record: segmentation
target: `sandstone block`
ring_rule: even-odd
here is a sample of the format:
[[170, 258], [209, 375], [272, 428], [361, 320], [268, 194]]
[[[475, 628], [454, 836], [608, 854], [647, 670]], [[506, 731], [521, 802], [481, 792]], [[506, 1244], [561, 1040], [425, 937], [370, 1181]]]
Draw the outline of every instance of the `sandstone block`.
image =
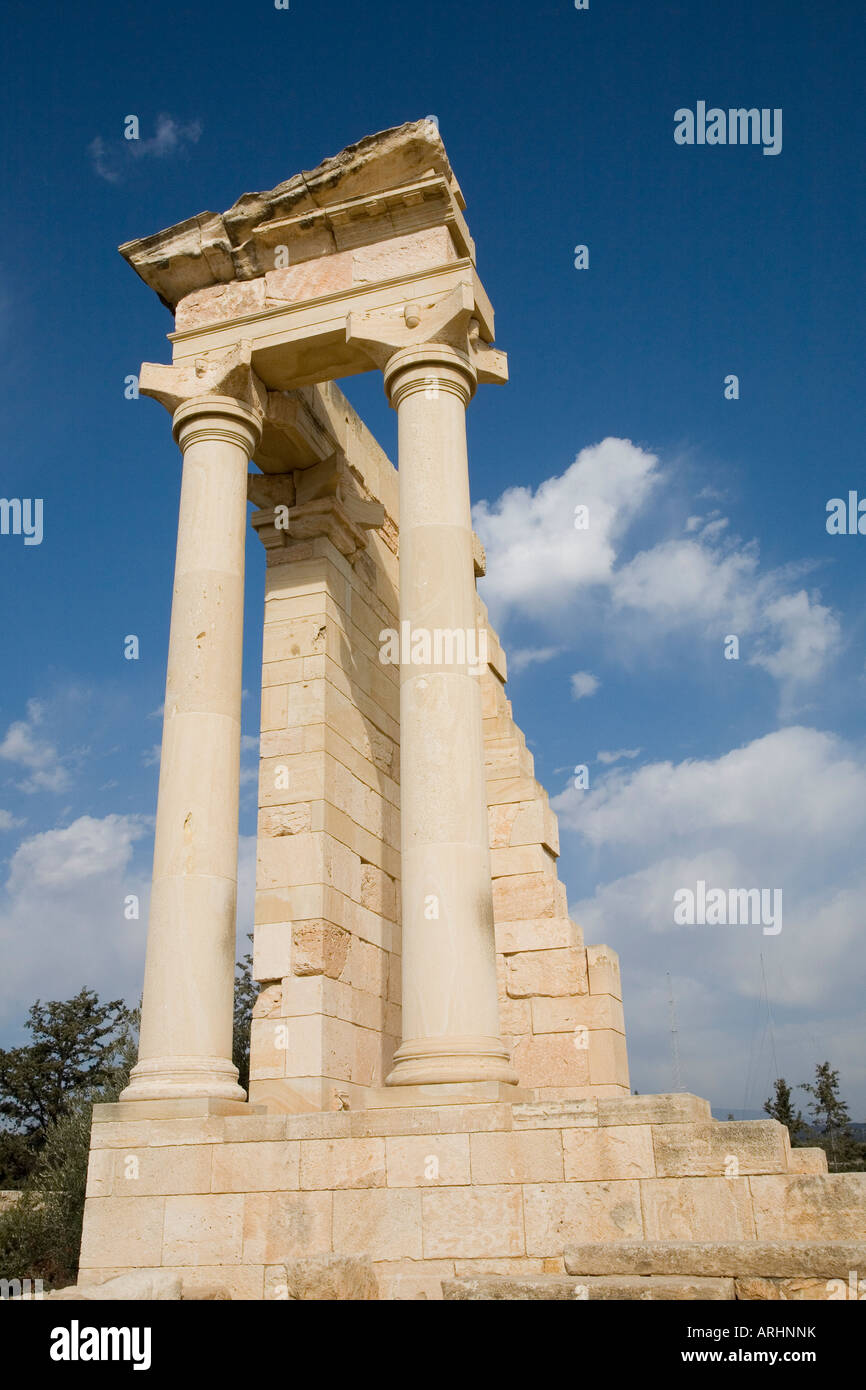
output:
[[787, 1165], [787, 1130], [775, 1120], [745, 1122], [712, 1122], [708, 1124], [667, 1124], [652, 1127], [658, 1177], [698, 1176], [702, 1175], [741, 1176], [752, 1174], [785, 1172]]
[[113, 1196], [86, 1199], [85, 1207], [81, 1262], [82, 1268], [117, 1267], [137, 1268], [158, 1267], [162, 1264], [163, 1223], [166, 1198], [159, 1196], [150, 1197]]
[[[241, 1193], [257, 1191], [277, 1191], [297, 1189], [299, 1184], [299, 1169], [300, 1151], [298, 1142], [266, 1140], [237, 1143], [228, 1142], [215, 1148], [213, 1161], [212, 1190], [216, 1193]], [[285, 1128], [285, 1120], [280, 1117], [266, 1117], [276, 1121]]]
[[581, 1242], [608, 1242], [640, 1238], [643, 1233], [640, 1184], [634, 1180], [527, 1185], [524, 1190], [527, 1254], [544, 1257], [559, 1256], [566, 1245]]
[[654, 1177], [655, 1173], [651, 1127], [634, 1125], [621, 1127], [587, 1128], [575, 1127], [563, 1132], [562, 1137], [566, 1180], [581, 1181], [602, 1181]]
[[481, 1188], [463, 1187], [421, 1192], [423, 1220], [423, 1254], [425, 1259], [511, 1256], [524, 1254], [523, 1202], [520, 1188], [505, 1186]]
[[330, 1192], [249, 1193], [244, 1197], [243, 1230], [243, 1264], [274, 1265], [331, 1251], [333, 1197]]
[[441, 1195], [412, 1190], [387, 1189], [361, 1191], [338, 1191], [333, 1194], [334, 1210], [334, 1249], [347, 1254], [367, 1254], [374, 1260], [421, 1259], [422, 1255], [421, 1196]]
[[605, 1125], [643, 1124], [663, 1125], [692, 1121], [709, 1121], [711, 1117], [709, 1101], [687, 1093], [672, 1093], [643, 1096], [628, 1096], [600, 1099], [598, 1106], [598, 1124]]
[[590, 1080], [590, 1054], [587, 1048], [575, 1045], [577, 1041], [574, 1036], [565, 1034], [523, 1036], [514, 1048], [513, 1063], [520, 1079], [520, 1086], [534, 1088], [549, 1086], [567, 1087], [588, 1084]]
[[296, 976], [325, 975], [332, 979], [338, 979], [344, 971], [351, 943], [350, 934], [340, 927], [321, 919], [313, 922], [296, 922], [292, 928], [292, 971]]
[[162, 1265], [240, 1264], [242, 1258], [244, 1197], [239, 1195], [200, 1195], [196, 1196], [170, 1196], [165, 1198], [165, 1221], [162, 1252]]
[[840, 1173], [842, 1174], [763, 1176], [749, 1178], [754, 1207], [756, 1232], [759, 1239], [838, 1240], [866, 1240], [866, 1173]]
[[532, 1029], [534, 1033], [568, 1032], [573, 1033], [578, 1026], [591, 1030], [609, 1029], [624, 1034], [625, 1028], [622, 1003], [611, 996], [584, 994], [583, 995], [553, 997], [539, 996], [532, 999]]
[[557, 1130], [541, 1130], [504, 1133], [471, 1134], [470, 1141], [472, 1183], [480, 1185], [535, 1182], [558, 1182], [563, 1180], [562, 1140]]
[[389, 1187], [402, 1188], [440, 1186], [465, 1186], [471, 1183], [469, 1138], [467, 1134], [400, 1136], [389, 1137], [385, 1140], [387, 1183]]
[[589, 981], [589, 990], [591, 994], [609, 994], [621, 1000], [622, 994], [619, 958], [616, 952], [603, 945], [591, 946], [586, 946]]
[[301, 1141], [300, 1185], [302, 1189], [340, 1189], [385, 1187], [386, 1181], [384, 1141], [380, 1138], [338, 1138]]
[[585, 954], [582, 950], [573, 948], [524, 952], [506, 957], [506, 972], [507, 992], [511, 998], [529, 997], [540, 995], [560, 997], [585, 993], [587, 987]]
[[641, 1186], [646, 1238], [654, 1241], [681, 1240], [726, 1241], [752, 1239], [756, 1234], [749, 1189], [749, 1179], [728, 1179], [721, 1177], [699, 1178], [660, 1178], [643, 1180]]
[[514, 922], [498, 921], [495, 927], [496, 950], [505, 954], [561, 948], [582, 947], [579, 929], [567, 918], [541, 918]]

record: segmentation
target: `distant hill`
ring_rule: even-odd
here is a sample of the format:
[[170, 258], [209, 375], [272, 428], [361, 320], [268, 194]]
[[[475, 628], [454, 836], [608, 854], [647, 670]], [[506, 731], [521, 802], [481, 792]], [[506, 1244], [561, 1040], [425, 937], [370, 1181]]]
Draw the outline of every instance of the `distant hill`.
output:
[[[715, 1119], [724, 1121], [732, 1114], [735, 1120], [759, 1120], [768, 1118], [764, 1111], [746, 1110], [732, 1108], [728, 1109], [723, 1107], [712, 1107], [711, 1113]], [[852, 1122], [849, 1127], [852, 1137], [860, 1143], [866, 1142], [866, 1122]]]

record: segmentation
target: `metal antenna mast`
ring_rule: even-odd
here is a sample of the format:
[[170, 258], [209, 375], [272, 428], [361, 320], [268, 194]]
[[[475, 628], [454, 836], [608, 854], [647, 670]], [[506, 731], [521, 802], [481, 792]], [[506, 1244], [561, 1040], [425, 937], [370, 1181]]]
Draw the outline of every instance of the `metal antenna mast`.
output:
[[668, 988], [668, 996], [670, 1020], [671, 1044], [674, 1080], [674, 1092], [683, 1091], [680, 1060], [677, 1023], [672, 982], [670, 972], [667, 972]]

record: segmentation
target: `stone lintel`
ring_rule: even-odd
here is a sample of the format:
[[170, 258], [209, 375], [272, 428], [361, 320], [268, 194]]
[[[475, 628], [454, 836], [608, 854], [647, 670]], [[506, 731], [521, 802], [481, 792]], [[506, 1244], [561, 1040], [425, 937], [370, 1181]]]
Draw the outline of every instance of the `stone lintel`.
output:
[[250, 344], [252, 367], [269, 391], [286, 391], [365, 372], [376, 366], [362, 341], [346, 334], [349, 317], [360, 320], [370, 314], [393, 318], [395, 326], [403, 326], [404, 309], [410, 304], [427, 313], [458, 289], [468, 296], [484, 342], [494, 342], [494, 319], [492, 306], [471, 260], [465, 258], [438, 266], [264, 310], [170, 334], [174, 364], [184, 364], [234, 347], [241, 340]]

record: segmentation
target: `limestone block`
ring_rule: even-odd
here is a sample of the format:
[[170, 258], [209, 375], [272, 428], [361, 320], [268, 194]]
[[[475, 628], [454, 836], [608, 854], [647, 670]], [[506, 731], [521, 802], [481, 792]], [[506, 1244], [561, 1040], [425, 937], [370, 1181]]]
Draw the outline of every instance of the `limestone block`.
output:
[[567, 917], [567, 897], [564, 887], [551, 875], [539, 873], [513, 875], [494, 880], [492, 887], [495, 920], [507, 922], [545, 917]]
[[291, 973], [291, 922], [275, 922], [273, 923], [259, 923], [255, 926], [253, 946], [253, 977], [261, 982], [281, 979]]
[[653, 1137], [658, 1177], [721, 1175], [745, 1176], [749, 1174], [785, 1172], [787, 1165], [787, 1130], [778, 1122], [770, 1119], [763, 1121], [698, 1124], [672, 1124], [653, 1126]]
[[618, 999], [622, 1000], [622, 993], [619, 958], [616, 952], [603, 945], [592, 946], [588, 945], [586, 949], [590, 994], [609, 994]]
[[611, 996], [585, 994], [577, 996], [536, 997], [531, 1000], [532, 1030], [537, 1033], [566, 1032], [573, 1033], [579, 1026], [591, 1030], [610, 1029], [624, 1034], [625, 1029], [622, 1003]]
[[117, 1276], [53, 1291], [44, 1296], [50, 1301], [179, 1301], [183, 1295], [182, 1277], [170, 1270], [136, 1270]]
[[333, 1193], [334, 1215], [333, 1237], [335, 1250], [345, 1254], [368, 1254], [374, 1260], [421, 1259], [422, 1252], [421, 1198], [442, 1195], [414, 1190], [384, 1188], [361, 1191], [338, 1191]]
[[284, 730], [287, 725], [288, 697], [288, 689], [286, 685], [270, 685], [262, 687], [260, 730]]
[[442, 1281], [453, 1276], [454, 1262], [449, 1260], [394, 1262], [378, 1262], [376, 1268], [380, 1291], [380, 1298], [392, 1301], [442, 1301]]
[[279, 806], [264, 808], [259, 812], [258, 832], [260, 837], [265, 838], [300, 835], [312, 831], [312, 808], [310, 802], [302, 802], [288, 806]]
[[523, 1103], [512, 1105], [512, 1121], [514, 1129], [528, 1129], [551, 1128], [565, 1129], [576, 1126], [585, 1127], [595, 1127], [598, 1123], [598, 1102], [596, 1098], [587, 1099], [548, 1099], [533, 1103]]
[[389, 964], [387, 952], [359, 938], [353, 938], [350, 944], [347, 962], [342, 977], [355, 988], [380, 997], [388, 996], [388, 984]]
[[520, 1255], [525, 1253], [522, 1190], [512, 1186], [493, 1186], [483, 1188], [463, 1187], [421, 1192], [423, 1223], [423, 1254], [425, 1259], [444, 1258], [470, 1258]]
[[369, 1301], [379, 1299], [378, 1281], [369, 1258], [328, 1254], [291, 1262], [283, 1266], [275, 1266], [267, 1272], [271, 1297], [309, 1301]]
[[515, 1037], [532, 1032], [532, 1022], [531, 1005], [528, 999], [511, 999], [506, 995], [499, 994], [499, 1013], [500, 1025], [502, 1036]]
[[721, 1177], [698, 1178], [659, 1178], [642, 1180], [641, 1187], [646, 1239], [658, 1241], [679, 1240], [726, 1241], [752, 1239], [756, 1235], [748, 1178], [728, 1179]]
[[[393, 1107], [370, 1109], [352, 1115], [352, 1133], [359, 1135], [407, 1136], [424, 1134], [463, 1135], [478, 1132], [510, 1130], [512, 1106], [509, 1102], [467, 1103], [429, 1103], [407, 1104], [407, 1108], [402, 1108], [399, 1103]], [[400, 1093], [421, 1088], [399, 1087], [392, 1090]]]
[[446, 227], [433, 227], [400, 237], [396, 237], [351, 251], [353, 284], [360, 284], [395, 278], [427, 268], [434, 268], [456, 259], [457, 255], [450, 233]]
[[638, 1242], [619, 1242], [614, 1245], [588, 1244], [567, 1247], [564, 1256], [565, 1270], [572, 1274], [697, 1275], [717, 1277], [744, 1277], [781, 1278], [805, 1276], [831, 1278], [845, 1271], [866, 1266], [866, 1245], [859, 1243], [748, 1240], [743, 1241], [684, 1240], [659, 1242], [647, 1240]]
[[496, 950], [504, 954], [561, 948], [582, 947], [580, 931], [568, 918], [538, 918], [515, 922], [497, 921], [495, 928]]
[[140, 1268], [159, 1267], [162, 1262], [163, 1223], [166, 1198], [160, 1196], [148, 1197], [111, 1196], [86, 1199], [85, 1207], [80, 1268], [117, 1267]]
[[306, 1192], [248, 1193], [244, 1198], [243, 1239], [243, 1260], [245, 1264], [275, 1265], [311, 1256], [330, 1253], [331, 1248], [333, 1195], [329, 1192]]
[[272, 1079], [283, 1076], [286, 1071], [286, 1060], [289, 1038], [286, 1021], [279, 1018], [270, 1018], [258, 1019], [253, 1017], [251, 1025], [250, 1062], [250, 1079], [255, 1081]]
[[490, 853], [491, 873], [494, 879], [517, 875], [540, 874], [551, 877], [556, 876], [556, 859], [539, 843], [535, 843], [513, 847], [492, 849]]
[[524, 1188], [527, 1254], [544, 1257], [559, 1256], [566, 1245], [584, 1241], [614, 1241], [639, 1238], [643, 1232], [640, 1184], [632, 1179], [602, 1182], [573, 1182], [528, 1185]]
[[465, 1186], [471, 1183], [469, 1139], [468, 1134], [393, 1136], [385, 1140], [387, 1179], [388, 1187], [402, 1188], [442, 1186]]
[[269, 1142], [274, 1143], [282, 1141], [286, 1138], [286, 1118], [280, 1115], [249, 1114], [251, 1115], [227, 1116], [224, 1121], [224, 1137], [226, 1145], [249, 1143]]
[[826, 1173], [828, 1169], [827, 1156], [824, 1150], [817, 1148], [798, 1147], [790, 1150], [788, 1154], [788, 1168], [791, 1172], [815, 1174]]
[[[302, 679], [303, 671], [303, 658], [268, 662], [262, 664], [262, 687], [285, 686], [296, 680]], [[302, 746], [299, 740], [298, 752]]]
[[442, 1281], [445, 1300], [477, 1301], [506, 1300], [533, 1301], [579, 1301], [718, 1301], [734, 1299], [734, 1284], [733, 1280], [667, 1277], [663, 1278], [595, 1278], [577, 1279], [555, 1274], [545, 1274], [540, 1276], [467, 1278]]
[[[299, 1146], [297, 1142], [266, 1140], [239, 1143], [229, 1142], [215, 1147], [212, 1178], [212, 1191], [216, 1193], [240, 1193], [259, 1191], [276, 1191], [297, 1189], [299, 1185]], [[285, 1121], [277, 1117], [267, 1117], [273, 1121], [285, 1128]]]
[[647, 1124], [658, 1125], [707, 1121], [711, 1119], [710, 1105], [708, 1101], [688, 1093], [665, 1093], [653, 1095], [628, 1096], [598, 1100], [598, 1124], [605, 1125]]
[[[86, 1197], [110, 1197], [112, 1190], [116, 1152], [108, 1148], [90, 1148], [86, 1184]], [[11, 1194], [0, 1193], [0, 1213], [16, 1203], [1, 1200]]]
[[762, 1240], [783, 1239], [814, 1240], [863, 1240], [866, 1236], [866, 1173], [842, 1173], [842, 1174], [761, 1176], [748, 1179], [753, 1199], [757, 1237]]
[[329, 1190], [384, 1187], [386, 1183], [384, 1139], [374, 1139], [336, 1138], [338, 1139], [301, 1140], [300, 1188], [305, 1189], [325, 1189]]
[[589, 1032], [589, 1064], [591, 1084], [600, 1086], [610, 1084], [620, 1085], [627, 1089], [629, 1082], [626, 1042], [624, 1033], [601, 1029]]
[[114, 1155], [113, 1192], [120, 1196], [149, 1196], [191, 1193], [208, 1193], [211, 1189], [211, 1174], [213, 1154], [222, 1145], [176, 1146], [171, 1145], [153, 1146], [136, 1150], [117, 1150]]
[[586, 1085], [590, 1080], [590, 1060], [591, 1054], [587, 1048], [574, 1045], [577, 1041], [573, 1036], [565, 1034], [549, 1034], [524, 1037], [514, 1046], [513, 1063], [523, 1087], [562, 1087]]
[[181, 1277], [184, 1300], [199, 1300], [228, 1299], [234, 1301], [262, 1300], [264, 1268], [260, 1265], [252, 1265], [179, 1267], [171, 1271]]
[[241, 1263], [242, 1258], [244, 1197], [240, 1195], [198, 1195], [194, 1196], [169, 1196], [165, 1198], [165, 1220], [162, 1251], [162, 1264], [166, 1266], [208, 1264], [213, 1265]]
[[391, 920], [396, 920], [396, 900], [394, 880], [371, 863], [362, 863], [361, 870], [360, 899], [362, 906]]
[[517, 1183], [560, 1182], [564, 1178], [561, 1134], [557, 1129], [506, 1133], [483, 1133], [471, 1135], [470, 1142], [472, 1183], [478, 1185]]
[[557, 996], [578, 995], [586, 992], [587, 986], [585, 952], [576, 948], [557, 949], [523, 952], [506, 957], [506, 978], [508, 995], [513, 998], [524, 998], [538, 995]]
[[351, 945], [351, 935], [341, 927], [321, 919], [305, 922], [295, 922], [292, 927], [292, 973], [297, 976], [313, 976], [324, 975], [331, 979], [340, 979], [345, 969]]
[[595, 1128], [575, 1127], [563, 1132], [562, 1138], [566, 1180], [581, 1181], [600, 1181], [654, 1177], [655, 1169], [651, 1130], [649, 1126], [633, 1126]]

